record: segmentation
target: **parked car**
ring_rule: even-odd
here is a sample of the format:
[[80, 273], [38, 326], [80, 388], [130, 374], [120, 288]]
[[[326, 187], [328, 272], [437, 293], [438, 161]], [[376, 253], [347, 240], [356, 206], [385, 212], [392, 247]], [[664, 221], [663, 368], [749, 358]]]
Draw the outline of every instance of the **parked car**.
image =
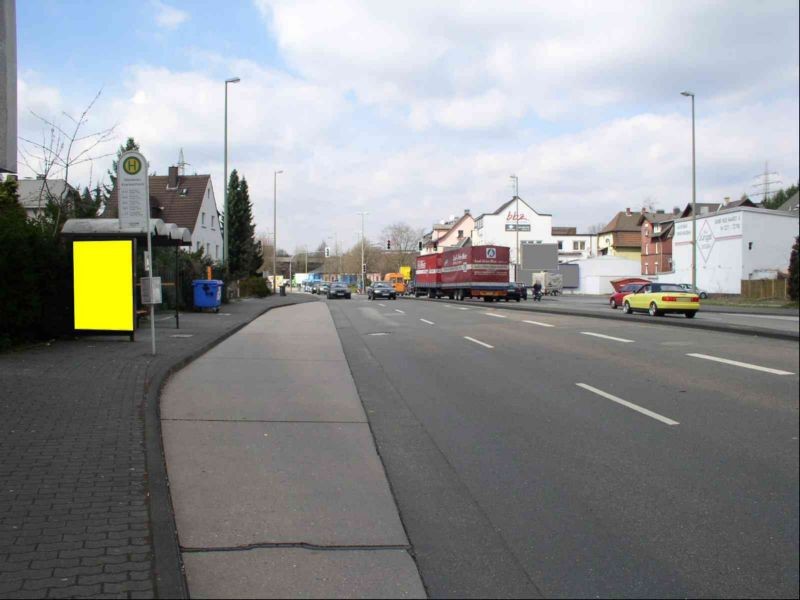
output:
[[700, 307], [700, 299], [697, 294], [686, 292], [679, 284], [655, 283], [649, 283], [639, 287], [634, 293], [626, 295], [623, 300], [623, 310], [627, 315], [636, 312], [647, 312], [652, 316], [662, 316], [667, 313], [682, 313], [688, 318], [693, 318]]
[[330, 286], [327, 296], [328, 299], [340, 298], [351, 299], [351, 293], [346, 283], [334, 282]]
[[321, 282], [313, 282], [311, 285], [311, 290], [310, 290], [312, 294], [318, 294], [319, 292], [319, 288], [321, 284]]
[[708, 295], [706, 291], [701, 290], [698, 288], [687, 283], [677, 284], [681, 287], [687, 292], [697, 294], [702, 299], [707, 299]]
[[519, 302], [523, 299], [527, 299], [527, 289], [524, 285], [517, 283], [509, 283], [507, 293], [505, 299], [507, 302], [513, 300]]
[[611, 285], [615, 289], [609, 299], [609, 304], [612, 309], [615, 309], [623, 305], [624, 296], [633, 293], [642, 286], [652, 282], [648, 280], [639, 278], [625, 278], [611, 281]]
[[368, 300], [374, 300], [377, 298], [387, 298], [395, 301], [397, 297], [397, 293], [395, 289], [391, 284], [384, 282], [375, 282], [367, 288]]
[[321, 295], [326, 295], [329, 293], [331, 284], [328, 282], [321, 282], [319, 287], [318, 294]]

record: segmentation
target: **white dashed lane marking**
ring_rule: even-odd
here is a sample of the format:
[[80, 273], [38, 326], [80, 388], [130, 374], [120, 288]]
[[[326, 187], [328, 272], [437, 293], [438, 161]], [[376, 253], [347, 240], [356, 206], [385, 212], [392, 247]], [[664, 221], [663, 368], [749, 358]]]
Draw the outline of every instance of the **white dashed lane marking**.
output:
[[582, 331], [581, 334], [595, 337], [624, 343], [632, 343], [635, 341], [632, 340], [610, 336], [602, 334], [591, 332], [586, 331]]
[[758, 371], [779, 375], [793, 375], [794, 373], [777, 369], [770, 368], [743, 362], [697, 353], [690, 353], [686, 355], [688, 356], [731, 365]]
[[468, 336], [464, 336], [464, 339], [466, 339], [482, 346], [487, 348], [492, 349], [495, 347], [491, 345], [476, 339]]
[[577, 386], [619, 404], [671, 426], [679, 425], [679, 422], [673, 420], [654, 412], [613, 395], [583, 383], [576, 383]]

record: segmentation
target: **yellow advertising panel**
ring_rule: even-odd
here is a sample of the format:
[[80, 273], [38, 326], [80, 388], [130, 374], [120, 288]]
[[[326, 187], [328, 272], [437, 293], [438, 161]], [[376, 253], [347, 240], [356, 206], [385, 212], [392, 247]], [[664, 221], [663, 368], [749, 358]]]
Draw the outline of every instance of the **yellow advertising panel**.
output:
[[411, 278], [411, 267], [409, 266], [401, 266], [400, 269], [400, 273], [401, 273], [404, 280], [410, 280]]
[[74, 329], [79, 330], [93, 330], [133, 332], [134, 326], [133, 256], [133, 240], [128, 240], [113, 241], [73, 241], [74, 305]]

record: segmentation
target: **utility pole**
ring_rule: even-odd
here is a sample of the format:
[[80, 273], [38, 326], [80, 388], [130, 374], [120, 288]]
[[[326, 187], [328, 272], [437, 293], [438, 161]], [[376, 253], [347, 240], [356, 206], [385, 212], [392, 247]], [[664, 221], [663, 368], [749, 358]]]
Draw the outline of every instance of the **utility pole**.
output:
[[696, 200], [696, 163], [695, 140], [695, 94], [689, 91], [685, 91], [680, 93], [686, 97], [691, 97], [692, 117], [692, 287], [696, 289], [697, 283], [697, 246], [696, 225], [697, 221]]
[[518, 176], [514, 175], [509, 176], [515, 182], [515, 200], [516, 198], [514, 225], [516, 241], [515, 244], [515, 266], [514, 277], [515, 283], [518, 279], [518, 271], [520, 262], [519, 257], [519, 199]]
[[277, 175], [284, 172], [280, 170], [274, 172], [274, 212], [273, 235], [273, 294], [277, 292], [277, 237]]
[[762, 201], [765, 205], [769, 197], [770, 189], [770, 185], [777, 185], [783, 182], [779, 179], [775, 180], [770, 180], [770, 176], [777, 176], [778, 172], [770, 172], [768, 166], [768, 162], [765, 162], [764, 173], [753, 177], [762, 177], [762, 182], [754, 185], [751, 187], [762, 188], [762, 190], [754, 193], [753, 196], [763, 196]]
[[228, 184], [228, 137], [227, 133], [228, 129], [228, 84], [233, 83], [238, 83], [241, 78], [236, 77], [225, 80], [224, 121], [224, 169], [225, 171], [223, 179], [224, 207], [224, 224], [223, 233], [224, 239], [223, 262], [227, 271], [229, 267], [229, 242], [230, 220], [228, 194], [227, 186]]
[[365, 240], [365, 229], [364, 222], [365, 216], [369, 214], [367, 211], [356, 213], [361, 215], [362, 220], [361, 237], [361, 270], [360, 279], [361, 283], [360, 287], [361, 293], [364, 293], [365, 287], [365, 250], [364, 246]]

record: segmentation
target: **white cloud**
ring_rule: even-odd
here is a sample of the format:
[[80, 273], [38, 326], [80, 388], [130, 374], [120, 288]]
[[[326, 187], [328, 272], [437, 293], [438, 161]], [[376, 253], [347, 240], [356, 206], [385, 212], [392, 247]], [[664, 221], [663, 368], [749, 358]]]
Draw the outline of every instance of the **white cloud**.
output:
[[155, 11], [155, 20], [157, 25], [161, 28], [169, 30], [173, 30], [189, 19], [189, 13], [185, 11], [178, 9], [158, 0], [151, 0], [151, 4]]

